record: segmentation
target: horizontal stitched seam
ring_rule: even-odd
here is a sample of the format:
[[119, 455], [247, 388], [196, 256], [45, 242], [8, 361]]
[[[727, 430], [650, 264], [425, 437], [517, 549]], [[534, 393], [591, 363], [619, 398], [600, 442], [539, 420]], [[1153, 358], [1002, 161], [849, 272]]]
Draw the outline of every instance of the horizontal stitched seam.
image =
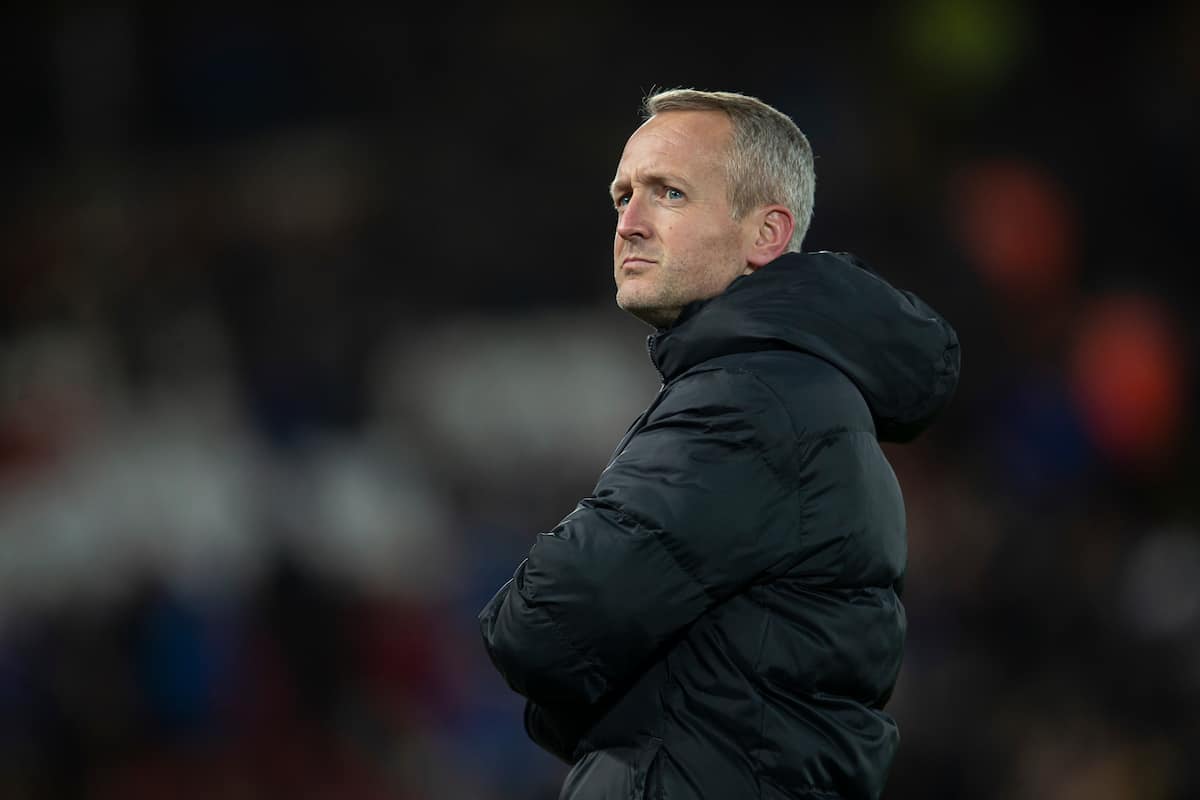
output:
[[649, 533], [668, 555], [674, 564], [695, 583], [700, 586], [709, 598], [717, 602], [721, 599], [712, 594], [709, 588], [701, 581], [696, 573], [681, 561], [669, 542], [670, 538], [666, 531], [642, 521], [623, 509], [611, 504], [593, 499], [593, 507], [607, 511], [617, 516], [620, 521]]

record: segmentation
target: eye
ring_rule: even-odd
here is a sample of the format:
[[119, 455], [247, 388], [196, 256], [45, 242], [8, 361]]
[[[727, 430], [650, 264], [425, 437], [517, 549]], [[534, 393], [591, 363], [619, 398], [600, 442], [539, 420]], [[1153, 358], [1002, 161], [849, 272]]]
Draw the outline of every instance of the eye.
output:
[[614, 202], [614, 206], [618, 209], [628, 204], [630, 197], [630, 193], [625, 193], [620, 195], [616, 198]]
[[683, 192], [672, 187], [666, 187], [665, 189], [664, 196], [669, 200], [682, 200], [684, 196]]

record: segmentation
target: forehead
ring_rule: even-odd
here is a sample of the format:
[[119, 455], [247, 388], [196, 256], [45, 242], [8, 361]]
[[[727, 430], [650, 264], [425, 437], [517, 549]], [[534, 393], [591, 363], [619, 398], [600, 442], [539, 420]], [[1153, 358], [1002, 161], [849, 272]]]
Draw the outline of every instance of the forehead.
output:
[[666, 170], [677, 172], [701, 173], [718, 170], [723, 162], [732, 129], [729, 119], [722, 111], [667, 111], [654, 116], [635, 131], [626, 143], [618, 168], [618, 178], [629, 177], [631, 173], [642, 171], [659, 172]]

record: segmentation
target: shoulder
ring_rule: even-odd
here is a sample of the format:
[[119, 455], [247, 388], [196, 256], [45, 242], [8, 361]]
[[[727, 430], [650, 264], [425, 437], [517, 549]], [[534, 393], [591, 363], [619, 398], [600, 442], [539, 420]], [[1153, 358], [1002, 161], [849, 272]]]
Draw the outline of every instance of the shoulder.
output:
[[846, 375], [828, 362], [803, 351], [770, 350], [738, 354], [714, 359], [687, 372], [667, 388], [677, 394], [679, 402], [691, 403], [717, 400], [739, 406], [749, 413], [763, 415], [763, 421], [772, 421], [774, 427], [785, 425], [796, 440], [810, 439], [840, 432], [859, 432], [875, 434], [874, 422], [862, 393]]
[[665, 386], [664, 393], [655, 415], [695, 415], [706, 420], [710, 428], [730, 424], [753, 429], [774, 439], [789, 439], [795, 434], [783, 399], [775, 388], [754, 371], [745, 368], [737, 362], [722, 358], [713, 360], [689, 370]]

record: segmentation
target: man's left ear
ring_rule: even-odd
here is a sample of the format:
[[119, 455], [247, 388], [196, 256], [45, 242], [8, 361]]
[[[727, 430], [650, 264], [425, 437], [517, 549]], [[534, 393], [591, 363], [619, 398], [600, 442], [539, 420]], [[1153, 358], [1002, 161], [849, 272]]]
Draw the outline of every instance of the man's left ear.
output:
[[756, 270], [776, 259], [787, 251], [795, 226], [793, 214], [784, 205], [770, 205], [758, 210], [755, 216], [757, 222], [751, 247], [746, 257], [749, 270]]

